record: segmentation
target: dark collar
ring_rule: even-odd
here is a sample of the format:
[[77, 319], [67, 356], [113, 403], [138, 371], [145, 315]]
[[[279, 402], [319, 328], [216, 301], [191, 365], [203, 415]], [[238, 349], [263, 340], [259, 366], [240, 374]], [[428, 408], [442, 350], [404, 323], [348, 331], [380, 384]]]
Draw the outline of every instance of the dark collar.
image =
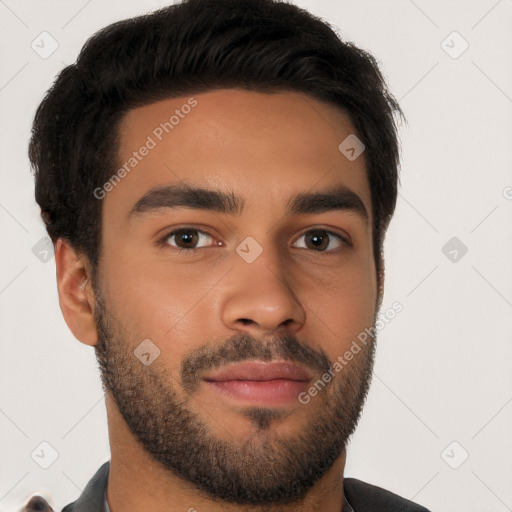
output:
[[88, 483], [78, 500], [66, 506], [61, 512], [106, 512], [104, 507], [105, 493], [107, 486], [110, 461], [107, 461], [102, 465]]

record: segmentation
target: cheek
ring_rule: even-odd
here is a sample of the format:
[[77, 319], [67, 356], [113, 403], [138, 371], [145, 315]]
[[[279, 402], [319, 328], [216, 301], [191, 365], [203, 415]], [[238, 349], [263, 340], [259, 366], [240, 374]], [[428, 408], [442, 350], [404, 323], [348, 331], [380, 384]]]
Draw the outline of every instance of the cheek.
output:
[[325, 281], [322, 285], [311, 283], [305, 296], [306, 312], [310, 318], [310, 324], [307, 331], [315, 342], [325, 349], [329, 356], [333, 360], [345, 351], [360, 334], [373, 325], [375, 312], [376, 291], [375, 270], [370, 261], [360, 265], [355, 265], [342, 271], [335, 277], [331, 276], [329, 282]]
[[362, 330], [373, 322], [375, 296], [370, 286], [360, 282], [355, 286], [351, 286], [346, 282], [336, 289], [332, 289], [327, 293], [316, 292], [309, 295], [309, 299], [310, 307], [318, 321], [322, 323], [326, 330], [330, 332], [339, 339], [345, 339], [351, 335], [356, 335]]
[[120, 329], [121, 335], [126, 337], [125, 342], [132, 348], [138, 345], [142, 340], [149, 339], [160, 348], [162, 359], [171, 365], [177, 365], [185, 353], [195, 347], [203, 345], [212, 329], [213, 307], [214, 309], [212, 288], [219, 279], [215, 276], [194, 270], [191, 266], [172, 268], [149, 263], [145, 264], [133, 255], [128, 257], [113, 257], [104, 261], [104, 274], [108, 278], [103, 280], [102, 287], [106, 302]]

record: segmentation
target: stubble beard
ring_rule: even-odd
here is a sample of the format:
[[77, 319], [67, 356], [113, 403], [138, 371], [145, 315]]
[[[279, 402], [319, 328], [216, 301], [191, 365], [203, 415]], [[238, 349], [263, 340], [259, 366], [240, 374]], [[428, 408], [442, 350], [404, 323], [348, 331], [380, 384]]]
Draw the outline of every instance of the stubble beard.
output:
[[[308, 492], [325, 474], [341, 455], [357, 425], [371, 382], [375, 352], [375, 337], [322, 389], [303, 407], [310, 408], [310, 420], [306, 427], [287, 437], [277, 435], [273, 426], [283, 415], [282, 410], [262, 407], [249, 407], [242, 411], [254, 428], [254, 435], [242, 439], [233, 431], [229, 441], [219, 437], [204, 419], [188, 406], [199, 389], [200, 375], [205, 371], [229, 362], [253, 359], [289, 359], [303, 364], [320, 376], [331, 368], [331, 363], [324, 352], [306, 347], [289, 334], [273, 339], [271, 344], [265, 344], [245, 334], [234, 336], [221, 347], [202, 347], [189, 353], [182, 363], [181, 375], [171, 378], [168, 370], [155, 362], [147, 367], [132, 353], [138, 343], [121, 336], [98, 293], [95, 314], [98, 330], [98, 343], [95, 347], [104, 392], [110, 394], [128, 427], [145, 451], [166, 470], [194, 486], [214, 500], [255, 507], [264, 506], [298, 504], [303, 501]], [[175, 385], [186, 391], [191, 400], [180, 400]]]

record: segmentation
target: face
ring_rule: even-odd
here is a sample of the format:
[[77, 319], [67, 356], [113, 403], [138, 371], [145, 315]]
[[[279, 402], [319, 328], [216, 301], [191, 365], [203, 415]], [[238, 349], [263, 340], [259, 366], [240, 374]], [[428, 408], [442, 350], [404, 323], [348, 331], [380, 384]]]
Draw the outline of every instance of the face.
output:
[[363, 345], [348, 363], [344, 356], [360, 333], [375, 325], [377, 297], [375, 263], [373, 258], [371, 198], [363, 154], [349, 161], [337, 146], [355, 131], [346, 115], [336, 108], [295, 92], [266, 94], [239, 90], [219, 90], [188, 97], [169, 99], [132, 110], [124, 118], [120, 128], [119, 168], [126, 169], [97, 194], [103, 197], [102, 242], [96, 291], [97, 354], [105, 390], [113, 399], [124, 421], [139, 444], [163, 469], [190, 482], [214, 498], [241, 504], [290, 503], [304, 496], [342, 454], [348, 437], [353, 433], [370, 383], [375, 339]]

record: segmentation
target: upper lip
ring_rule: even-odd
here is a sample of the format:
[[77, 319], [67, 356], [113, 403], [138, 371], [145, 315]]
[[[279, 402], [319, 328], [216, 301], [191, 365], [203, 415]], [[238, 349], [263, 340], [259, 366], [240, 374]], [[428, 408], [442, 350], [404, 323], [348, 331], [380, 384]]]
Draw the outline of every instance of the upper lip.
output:
[[227, 381], [236, 380], [259, 381], [268, 381], [282, 379], [297, 381], [307, 381], [311, 380], [311, 376], [309, 372], [300, 366], [289, 362], [276, 362], [272, 363], [262, 362], [245, 362], [237, 364], [226, 366], [204, 377], [205, 381]]

